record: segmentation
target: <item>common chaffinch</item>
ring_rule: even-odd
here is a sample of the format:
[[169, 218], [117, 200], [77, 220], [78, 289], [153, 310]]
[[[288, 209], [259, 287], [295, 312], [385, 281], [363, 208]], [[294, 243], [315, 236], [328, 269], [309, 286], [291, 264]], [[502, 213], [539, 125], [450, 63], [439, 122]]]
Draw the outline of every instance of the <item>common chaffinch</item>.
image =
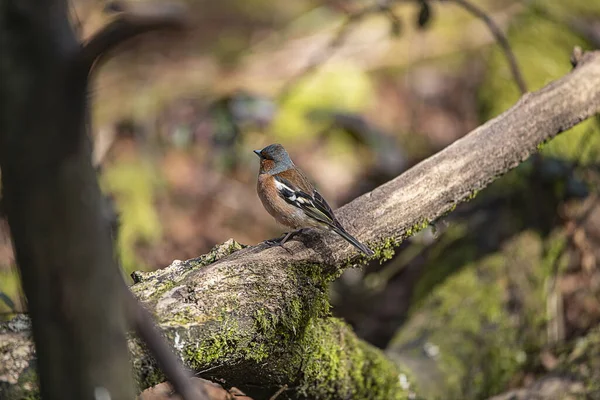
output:
[[[319, 229], [333, 231], [339, 235], [368, 256], [374, 255], [373, 251], [349, 234], [336, 218], [331, 208], [325, 200], [302, 171], [297, 168], [282, 145], [278, 144], [272, 144], [260, 150], [253, 150], [260, 158], [260, 169], [258, 177], [257, 189], [258, 195], [267, 211], [280, 223], [293, 229], [300, 229], [313, 227]], [[288, 239], [300, 231], [293, 231], [286, 234], [277, 244], [283, 245]]]

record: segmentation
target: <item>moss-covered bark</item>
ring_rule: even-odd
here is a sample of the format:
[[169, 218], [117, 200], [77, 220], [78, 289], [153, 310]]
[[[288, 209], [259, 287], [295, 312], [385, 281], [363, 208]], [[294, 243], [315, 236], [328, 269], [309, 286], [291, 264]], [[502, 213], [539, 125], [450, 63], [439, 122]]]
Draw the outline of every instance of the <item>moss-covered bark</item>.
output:
[[[537, 233], [530, 231], [517, 236], [504, 245], [501, 250], [465, 267], [450, 277], [413, 306], [415, 310], [409, 322], [400, 330], [388, 349], [387, 354], [411, 367], [427, 398], [452, 399], [479, 399], [501, 392], [511, 377], [528, 361], [528, 355], [546, 344], [547, 296], [545, 288], [552, 271], [548, 266], [554, 261], [547, 258], [556, 256], [554, 252], [543, 251], [543, 241]], [[446, 273], [443, 258], [428, 270], [423, 282], [431, 282], [438, 273]], [[445, 253], [448, 264], [452, 262], [452, 254], [468, 251], [464, 248], [450, 249]]]
[[[286, 392], [290, 397], [328, 399], [349, 398], [372, 399], [406, 399], [415, 392], [408, 373], [389, 360], [381, 351], [357, 338], [350, 328], [343, 322], [330, 316], [326, 284], [338, 274], [333, 271], [326, 273], [318, 266], [309, 264], [286, 268], [287, 278], [279, 281], [279, 287], [270, 279], [259, 279], [241, 284], [248, 293], [240, 293], [239, 286], [218, 284], [212, 287], [209, 281], [205, 286], [180, 285], [187, 275], [199, 273], [211, 263], [242, 248], [238, 243], [230, 240], [204, 256], [183, 262], [177, 261], [167, 268], [151, 273], [135, 273], [134, 280], [138, 283], [131, 288], [155, 312], [166, 335], [185, 363], [204, 377], [215, 378], [227, 385], [238, 386], [257, 398], [268, 397], [286, 383], [290, 389]], [[137, 339], [131, 338], [130, 347], [140, 389], [149, 387], [166, 379]], [[21, 338], [27, 344], [27, 332], [23, 330]], [[15, 376], [22, 377], [26, 369], [21, 369]], [[247, 297], [256, 300], [248, 303]]]
[[[227, 272], [228, 282], [221, 282], [213, 275], [216, 281], [199, 287], [179, 284], [188, 274], [201, 274], [205, 265], [241, 248], [239, 244], [231, 240], [202, 257], [184, 262], [176, 262], [166, 269], [148, 274], [136, 274], [133, 290], [153, 308], [172, 343], [189, 366], [199, 372], [205, 371], [202, 377], [211, 377], [240, 388], [257, 397], [266, 396], [286, 384], [290, 387], [288, 394], [295, 397], [323, 398], [405, 399], [411, 392], [412, 388], [407, 374], [375, 348], [357, 338], [346, 324], [330, 316], [326, 285], [339, 274], [336, 270], [325, 270], [317, 265], [290, 266], [282, 271], [287, 276], [264, 278], [256, 269], [256, 278], [239, 283]], [[165, 379], [152, 361], [139, 346], [132, 344], [140, 387], [147, 387]], [[254, 265], [246, 265], [249, 269], [261, 267]]]
[[[250, 303], [244, 299], [237, 286], [221, 287], [219, 277], [221, 272], [214, 270], [202, 279], [203, 285], [194, 286], [190, 275], [209, 272], [214, 262], [243, 248], [234, 241], [228, 241], [205, 256], [184, 262], [177, 261], [164, 270], [136, 275], [133, 289], [156, 313], [170, 341], [188, 365], [201, 374], [244, 389], [257, 398], [267, 397], [286, 383], [290, 397], [311, 398], [404, 399], [418, 394], [426, 398], [482, 398], [500, 391], [514, 372], [528, 362], [529, 351], [544, 344], [545, 302], [544, 285], [558, 252], [550, 250], [560, 244], [560, 236], [546, 242], [548, 251], [542, 252], [542, 240], [535, 232], [525, 232], [505, 245], [502, 250], [468, 266], [438, 285], [431, 295], [420, 297], [419, 309], [400, 333], [386, 355], [357, 338], [346, 324], [330, 316], [324, 285], [338, 273], [321, 271], [315, 264], [285, 269], [289, 282], [274, 283], [270, 278], [247, 281], [241, 285], [263, 301]], [[162, 381], [164, 377], [142, 347], [132, 338], [130, 344], [140, 389]], [[570, 370], [588, 376], [586, 383], [594, 390], [593, 358], [581, 359], [588, 354], [595, 354], [591, 347], [580, 345], [586, 350], [568, 354], [564, 359], [584, 363]], [[2, 396], [21, 396], [24, 380], [33, 376], [20, 374], [18, 385], [0, 387]], [[27, 330], [12, 333], [27, 342]], [[440, 264], [429, 272], [435, 275], [446, 267]]]
[[0, 398], [10, 400], [34, 399], [39, 397], [39, 388], [36, 374], [34, 368], [35, 350], [30, 331], [31, 325], [29, 318], [23, 315], [20, 315], [7, 322], [0, 324]]

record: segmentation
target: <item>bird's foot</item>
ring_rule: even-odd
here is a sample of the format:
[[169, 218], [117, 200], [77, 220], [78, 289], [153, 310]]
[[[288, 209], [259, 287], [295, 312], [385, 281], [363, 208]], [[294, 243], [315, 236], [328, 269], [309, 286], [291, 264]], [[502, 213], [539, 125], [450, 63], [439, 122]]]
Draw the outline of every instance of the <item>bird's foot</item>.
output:
[[284, 245], [288, 240], [294, 236], [303, 232], [304, 228], [303, 229], [299, 229], [294, 231], [289, 232], [276, 239], [270, 239], [265, 241], [264, 243], [270, 246], [280, 246], [290, 254], [292, 254], [290, 250], [285, 247]]
[[292, 254], [291, 250], [287, 249], [282, 241], [283, 238], [279, 238], [277, 239], [272, 239], [264, 241], [264, 243], [271, 247], [273, 247], [277, 246], [282, 248], [287, 252], [290, 254]]
[[281, 238], [273, 239], [269, 239], [262, 242], [270, 246], [282, 246], [281, 241], [283, 237], [279, 237]]

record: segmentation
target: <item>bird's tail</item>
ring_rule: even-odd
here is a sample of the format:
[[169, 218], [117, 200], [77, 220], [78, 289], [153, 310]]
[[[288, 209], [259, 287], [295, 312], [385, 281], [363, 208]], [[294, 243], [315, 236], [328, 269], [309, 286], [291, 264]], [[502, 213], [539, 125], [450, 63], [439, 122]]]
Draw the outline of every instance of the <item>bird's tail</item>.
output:
[[333, 230], [350, 243], [365, 254], [365, 255], [370, 256], [374, 255], [374, 252], [355, 238], [348, 233], [342, 228], [337, 226], [332, 226]]

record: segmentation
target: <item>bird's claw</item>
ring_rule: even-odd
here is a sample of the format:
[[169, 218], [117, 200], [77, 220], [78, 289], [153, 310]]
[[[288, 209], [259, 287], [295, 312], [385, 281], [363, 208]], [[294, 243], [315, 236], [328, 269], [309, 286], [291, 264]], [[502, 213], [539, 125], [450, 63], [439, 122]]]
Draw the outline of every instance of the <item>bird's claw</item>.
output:
[[280, 246], [290, 254], [292, 254], [292, 252], [283, 245], [287, 242], [287, 240], [298, 234], [302, 233], [305, 229], [300, 229], [298, 230], [287, 233], [276, 239], [270, 239], [265, 241], [264, 243], [270, 246]]
[[291, 250], [287, 249], [284, 245], [284, 244], [281, 239], [272, 239], [264, 241], [265, 244], [271, 247], [277, 246], [282, 248], [287, 252], [290, 254], [292, 254]]

